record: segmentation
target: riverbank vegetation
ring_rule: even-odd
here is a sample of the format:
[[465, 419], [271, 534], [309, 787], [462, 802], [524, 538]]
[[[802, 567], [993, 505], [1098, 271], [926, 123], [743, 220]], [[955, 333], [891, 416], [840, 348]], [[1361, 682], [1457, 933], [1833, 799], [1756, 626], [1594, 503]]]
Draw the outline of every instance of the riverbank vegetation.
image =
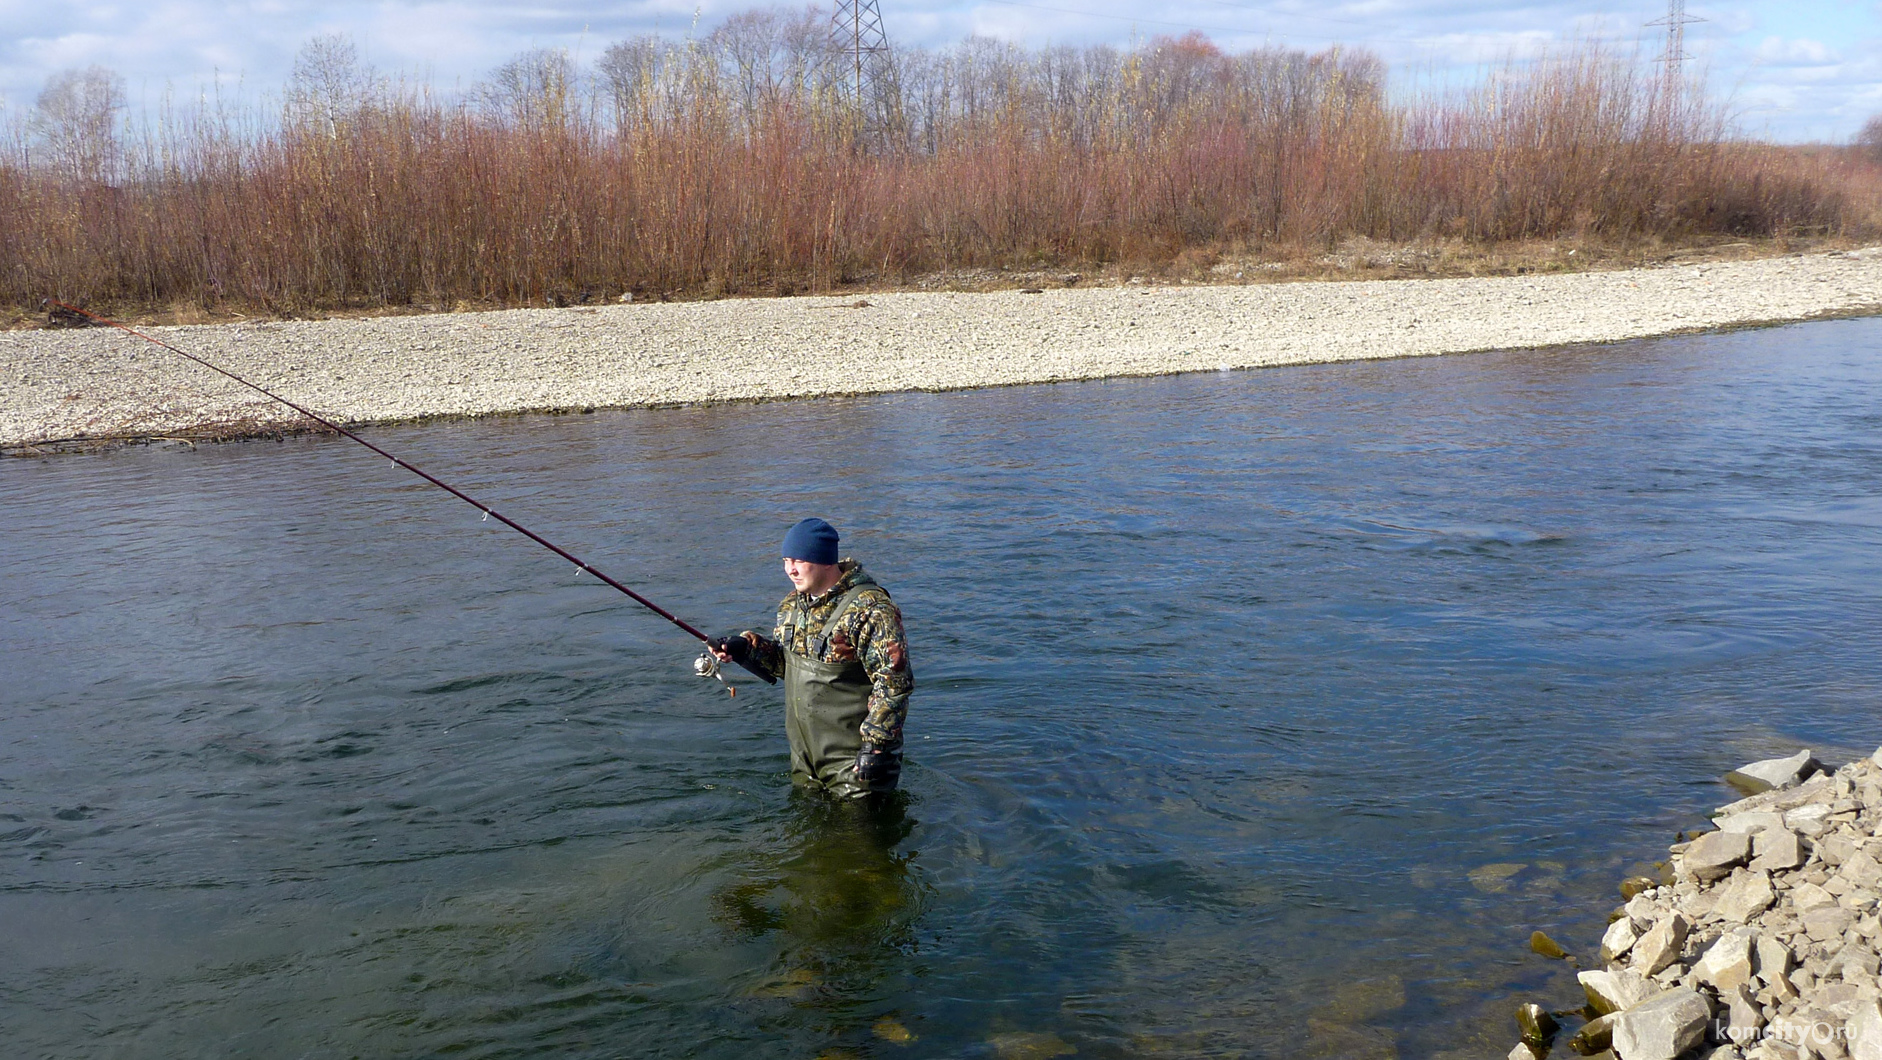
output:
[[1882, 230], [1882, 163], [1859, 146], [1801, 148], [1739, 138], [1722, 103], [1638, 57], [1590, 44], [1493, 71], [1471, 90], [1408, 97], [1390, 90], [1385, 66], [1365, 50], [1224, 52], [1200, 36], [1151, 41], [1135, 49], [1020, 48], [975, 38], [947, 51], [907, 51], [863, 99], [832, 52], [822, 15], [772, 10], [741, 14], [701, 40], [624, 40], [585, 70], [555, 51], [526, 52], [459, 97], [374, 76], [343, 38], [319, 38], [304, 48], [277, 108], [170, 103], [132, 122], [116, 75], [97, 69], [57, 77], [0, 148], [0, 301], [23, 320], [49, 296], [135, 314], [302, 313], [827, 291], [859, 285], [997, 285], [1001, 276], [1081, 278], [1138, 274], [1235, 282], [1353, 270], [1402, 274], [1570, 266], [1699, 245], [1866, 238]]

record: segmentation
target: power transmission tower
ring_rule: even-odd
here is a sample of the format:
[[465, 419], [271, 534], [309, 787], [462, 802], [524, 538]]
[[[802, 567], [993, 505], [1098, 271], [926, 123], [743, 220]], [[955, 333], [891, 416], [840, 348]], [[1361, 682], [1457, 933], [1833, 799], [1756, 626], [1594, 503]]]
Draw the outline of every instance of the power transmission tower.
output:
[[836, 79], [852, 105], [855, 134], [863, 144], [880, 145], [899, 134], [902, 126], [901, 96], [888, 40], [882, 26], [877, 0], [838, 0], [832, 16], [832, 42], [839, 61]]
[[1666, 26], [1666, 41], [1661, 60], [1665, 75], [1670, 83], [1677, 84], [1681, 79], [1684, 63], [1690, 58], [1684, 50], [1685, 27], [1690, 24], [1707, 21], [1700, 17], [1688, 15], [1685, 9], [1685, 0], [1668, 0], [1668, 12], [1663, 18], [1648, 22], [1648, 26]]

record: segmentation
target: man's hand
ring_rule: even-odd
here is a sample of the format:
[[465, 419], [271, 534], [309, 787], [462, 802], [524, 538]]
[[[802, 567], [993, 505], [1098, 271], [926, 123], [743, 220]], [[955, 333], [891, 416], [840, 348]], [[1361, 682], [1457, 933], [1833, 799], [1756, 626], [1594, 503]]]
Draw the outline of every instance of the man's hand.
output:
[[889, 779], [889, 772], [893, 762], [893, 754], [881, 750], [872, 743], [865, 741], [862, 745], [856, 761], [855, 772], [856, 779], [863, 784], [873, 786]]
[[746, 630], [738, 634], [725, 636], [709, 643], [709, 647], [715, 658], [722, 662], [734, 662], [744, 666], [759, 646], [759, 636], [754, 631]]

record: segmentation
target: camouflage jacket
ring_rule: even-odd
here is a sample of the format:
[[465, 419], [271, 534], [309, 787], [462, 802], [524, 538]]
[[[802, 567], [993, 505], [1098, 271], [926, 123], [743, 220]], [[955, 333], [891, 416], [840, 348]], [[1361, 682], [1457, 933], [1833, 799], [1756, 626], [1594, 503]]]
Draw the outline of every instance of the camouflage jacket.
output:
[[760, 639], [756, 661], [776, 676], [784, 676], [783, 644], [802, 657], [812, 657], [811, 637], [820, 635], [842, 597], [856, 586], [873, 586], [859, 595], [831, 635], [819, 662], [860, 661], [872, 684], [867, 714], [859, 729], [863, 739], [887, 750], [900, 750], [908, 700], [913, 688], [912, 669], [908, 660], [901, 613], [889, 596], [855, 560], [846, 558], [839, 565], [844, 574], [829, 591], [813, 599], [795, 591], [780, 602], [773, 640]]

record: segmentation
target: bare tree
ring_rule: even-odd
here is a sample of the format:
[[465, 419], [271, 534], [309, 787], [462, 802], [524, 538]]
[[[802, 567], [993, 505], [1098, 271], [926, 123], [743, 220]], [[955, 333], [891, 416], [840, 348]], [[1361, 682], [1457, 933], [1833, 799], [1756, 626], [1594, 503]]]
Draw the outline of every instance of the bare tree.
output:
[[666, 42], [656, 36], [642, 36], [612, 44], [595, 64], [600, 85], [612, 106], [617, 129], [624, 131], [652, 120], [656, 85], [660, 78], [667, 49]]
[[1855, 142], [1865, 156], [1873, 162], [1882, 163], [1882, 113], [1869, 119], [1858, 134]]
[[522, 127], [534, 129], [564, 127], [575, 114], [576, 68], [565, 50], [539, 48], [523, 52], [495, 70], [481, 87], [480, 94], [487, 109], [496, 117]]
[[50, 151], [55, 166], [65, 175], [78, 181], [109, 182], [117, 175], [121, 158], [118, 121], [126, 106], [125, 79], [108, 68], [94, 65], [84, 70], [67, 69], [50, 76], [38, 97], [30, 125], [37, 137]]
[[297, 53], [286, 90], [287, 118], [290, 124], [315, 131], [331, 137], [353, 122], [369, 104], [376, 84], [376, 78], [371, 68], [363, 63], [351, 38], [343, 34], [327, 34], [310, 38]]

